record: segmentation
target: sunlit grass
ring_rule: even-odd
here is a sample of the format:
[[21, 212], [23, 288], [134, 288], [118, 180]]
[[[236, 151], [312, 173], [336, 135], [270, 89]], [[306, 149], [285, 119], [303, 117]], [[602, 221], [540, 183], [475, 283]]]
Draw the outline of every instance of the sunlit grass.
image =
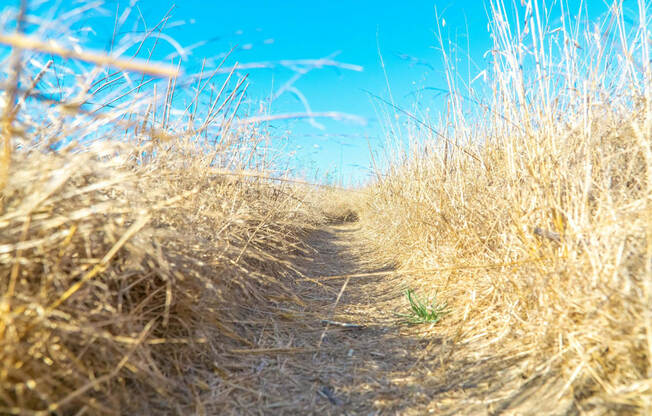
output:
[[[244, 116], [237, 108], [245, 93], [244, 76], [204, 73], [187, 81], [173, 68], [150, 62], [86, 51], [77, 38], [58, 32], [59, 24], [43, 22], [46, 39], [59, 41], [55, 44], [20, 35], [0, 36], [0, 40], [14, 50], [1, 69], [10, 75], [3, 81], [0, 181], [0, 414], [198, 414], [206, 410], [213, 415], [224, 403], [201, 404], [195, 386], [214, 382], [226, 348], [252, 344], [251, 322], [257, 320], [256, 311], [271, 307], [270, 296], [297, 301], [282, 280], [291, 273], [291, 260], [302, 252], [302, 237], [322, 218], [318, 211], [302, 203], [311, 189], [286, 179], [288, 174], [277, 170], [261, 151], [269, 139], [250, 122], [238, 123]], [[157, 40], [143, 37], [142, 49], [153, 48]], [[175, 96], [191, 97], [192, 101], [181, 108]], [[67, 19], [83, 17], [83, 9], [67, 14]]]
[[[648, 383], [652, 364], [652, 260], [652, 71], [649, 47], [650, 32], [649, 1], [638, 1], [639, 21], [624, 21], [624, 11], [616, 4], [604, 20], [588, 27], [568, 17], [578, 13], [556, 3], [565, 18], [551, 26], [542, 13], [540, 2], [524, 2], [511, 13], [511, 5], [501, 0], [490, 1], [492, 40], [490, 66], [473, 81], [458, 71], [447, 38], [437, 31], [449, 86], [448, 112], [438, 122], [420, 118], [419, 109], [407, 111], [388, 104], [387, 129], [390, 134], [386, 159], [388, 165], [358, 204], [362, 228], [370, 232], [382, 258], [392, 258], [400, 265], [408, 285], [417, 284], [421, 291], [435, 291], [452, 309], [449, 319], [438, 322], [438, 331], [450, 331], [461, 344], [474, 342], [489, 357], [502, 350], [524, 355], [530, 377], [550, 383], [561, 380], [557, 397], [570, 398], [579, 409], [587, 402], [620, 412], [648, 413], [652, 407], [652, 386]], [[435, 315], [425, 302], [409, 296], [413, 316], [418, 322]]]

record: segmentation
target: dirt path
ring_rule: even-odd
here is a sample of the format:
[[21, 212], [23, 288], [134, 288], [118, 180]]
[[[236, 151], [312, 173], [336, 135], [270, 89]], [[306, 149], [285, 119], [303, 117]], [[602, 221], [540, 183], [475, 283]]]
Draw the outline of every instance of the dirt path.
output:
[[451, 336], [430, 325], [412, 326], [401, 325], [395, 313], [406, 311], [407, 305], [399, 277], [390, 273], [382, 276], [341, 278], [345, 275], [392, 271], [388, 266], [378, 267], [365, 261], [369, 256], [355, 223], [326, 227], [312, 236], [310, 243], [315, 252], [299, 265], [303, 275], [319, 277], [315, 281], [299, 280], [295, 290], [306, 303], [304, 308], [289, 307], [283, 311], [286, 321], [271, 320], [261, 328], [256, 348], [246, 352], [259, 356], [253, 365], [238, 369], [238, 378], [224, 380], [216, 394], [230, 396], [233, 406], [224, 413], [238, 414], [303, 415], [346, 415], [499, 414], [511, 408], [506, 414], [523, 414], [517, 410], [524, 393], [501, 395], [500, 391], [529, 391], [517, 388], [525, 382], [518, 369], [521, 358], [495, 354], [489, 357], [477, 355], [468, 347], [455, 345]]

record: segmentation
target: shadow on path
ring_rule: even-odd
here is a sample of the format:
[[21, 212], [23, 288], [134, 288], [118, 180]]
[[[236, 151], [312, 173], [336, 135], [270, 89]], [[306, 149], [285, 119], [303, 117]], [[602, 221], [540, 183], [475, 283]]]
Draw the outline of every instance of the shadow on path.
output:
[[[249, 366], [237, 368], [237, 378], [225, 384], [217, 394], [229, 394], [235, 407], [224, 412], [235, 414], [303, 415], [460, 414], [512, 414], [507, 409], [516, 408], [525, 397], [524, 393], [498, 394], [502, 391], [527, 392], [537, 386], [538, 380], [527, 380], [519, 366], [525, 357], [502, 355], [484, 356], [474, 353], [472, 346], [456, 345], [435, 327], [401, 325], [395, 313], [407, 311], [407, 303], [403, 296], [400, 276], [393, 272], [392, 265], [376, 265], [355, 224], [328, 226], [314, 233], [309, 240], [313, 252], [300, 261], [297, 268], [304, 277], [297, 277], [294, 289], [305, 305], [301, 308], [294, 305], [280, 307], [282, 319], [270, 319], [266, 325], [260, 327], [255, 353], [260, 356]], [[556, 392], [539, 390], [543, 400]], [[557, 414], [573, 414], [572, 408], [567, 410]], [[535, 414], [530, 411], [516, 414]]]

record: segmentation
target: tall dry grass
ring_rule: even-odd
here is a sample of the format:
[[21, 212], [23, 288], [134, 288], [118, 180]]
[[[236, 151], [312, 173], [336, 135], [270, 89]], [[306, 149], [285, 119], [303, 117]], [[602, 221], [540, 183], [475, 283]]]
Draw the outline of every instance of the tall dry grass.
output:
[[[480, 356], [499, 354], [526, 358], [525, 365], [515, 369], [525, 381], [546, 380], [560, 406], [570, 399], [573, 411], [651, 413], [652, 409], [652, 74], [649, 2], [639, 0], [636, 22], [627, 21], [621, 3], [613, 2], [605, 19], [591, 26], [574, 21], [572, 11], [557, 3], [553, 5], [561, 20], [550, 23], [540, 2], [511, 3], [493, 0], [491, 5], [492, 66], [484, 72], [486, 94], [466, 80], [454, 70], [450, 51], [439, 33], [450, 92], [447, 117], [434, 126], [401, 109], [397, 114], [410, 122], [407, 133], [389, 119], [388, 131], [398, 138], [389, 144], [403, 150], [389, 155], [389, 167], [369, 189], [360, 209], [361, 221], [370, 230], [382, 253], [391, 255], [413, 279], [410, 284], [435, 290], [454, 310], [440, 325], [452, 334], [459, 348], [472, 345]], [[535, 413], [537, 392], [530, 392], [527, 409]]]
[[[26, 37], [20, 30], [31, 21], [23, 12], [18, 18], [17, 33], [0, 37], [13, 51], [0, 65], [7, 76], [3, 79], [2, 134], [3, 145], [0, 194], [0, 414], [215, 414], [227, 396], [215, 396], [215, 383], [229, 377], [224, 365], [234, 359], [229, 350], [253, 345], [253, 327], [278, 302], [300, 302], [286, 284], [293, 273], [292, 258], [302, 253], [302, 237], [320, 217], [302, 202], [308, 190], [283, 179], [284, 172], [272, 171], [266, 153], [266, 135], [251, 122], [243, 122], [239, 108], [247, 85], [232, 72], [220, 78], [208, 70], [189, 81], [172, 68], [113, 54], [90, 53], [49, 20]], [[133, 51], [155, 46], [160, 23], [139, 40], [115, 48]], [[189, 105], [180, 106], [174, 96], [185, 96]], [[56, 44], [43, 42], [40, 37], [57, 40]]]

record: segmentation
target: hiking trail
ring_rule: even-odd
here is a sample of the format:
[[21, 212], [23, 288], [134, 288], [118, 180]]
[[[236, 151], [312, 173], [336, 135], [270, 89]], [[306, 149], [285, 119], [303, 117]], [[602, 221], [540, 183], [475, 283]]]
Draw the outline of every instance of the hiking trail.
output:
[[[259, 356], [254, 367], [239, 368], [238, 376], [224, 381], [218, 395], [227, 394], [233, 399], [232, 408], [224, 409], [226, 414], [323, 415], [523, 414], [518, 410], [537, 383], [527, 384], [518, 367], [522, 357], [496, 354], [489, 357], [476, 354], [467, 346], [455, 344], [453, 337], [447, 336], [434, 325], [427, 324], [410, 326], [402, 324], [397, 314], [408, 312], [404, 283], [390, 266], [374, 264], [367, 259], [374, 259], [356, 222], [326, 226], [312, 234], [308, 242], [315, 254], [302, 260], [298, 267], [301, 273], [314, 279], [298, 278], [296, 292], [306, 303], [305, 307], [280, 311], [287, 321], [270, 319], [268, 325], [261, 326], [256, 348], [242, 352]], [[538, 390], [541, 399], [555, 392]], [[533, 410], [530, 402], [524, 408], [526, 414]], [[546, 412], [545, 405], [538, 410]]]

